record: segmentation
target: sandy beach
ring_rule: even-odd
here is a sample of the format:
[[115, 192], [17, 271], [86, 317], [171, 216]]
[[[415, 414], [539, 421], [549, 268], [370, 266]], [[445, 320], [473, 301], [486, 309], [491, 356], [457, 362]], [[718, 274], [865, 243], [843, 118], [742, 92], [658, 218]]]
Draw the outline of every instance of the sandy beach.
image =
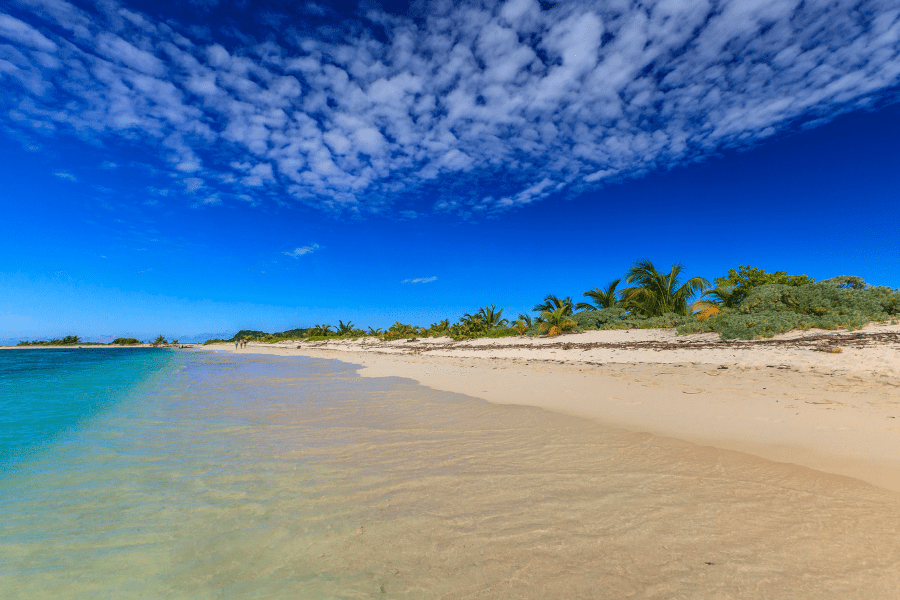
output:
[[859, 331], [817, 331], [793, 332], [765, 340], [724, 342], [712, 334], [680, 336], [669, 330], [594, 331], [553, 337], [482, 339], [457, 343], [445, 337], [381, 342], [372, 338], [318, 342], [251, 343], [236, 351], [233, 344], [211, 345], [204, 348], [234, 352], [333, 358], [360, 365], [363, 377], [405, 377], [437, 390], [457, 392], [496, 403], [542, 407], [557, 412], [589, 418], [604, 425], [724, 449], [858, 479], [900, 493], [900, 325], [872, 324]]

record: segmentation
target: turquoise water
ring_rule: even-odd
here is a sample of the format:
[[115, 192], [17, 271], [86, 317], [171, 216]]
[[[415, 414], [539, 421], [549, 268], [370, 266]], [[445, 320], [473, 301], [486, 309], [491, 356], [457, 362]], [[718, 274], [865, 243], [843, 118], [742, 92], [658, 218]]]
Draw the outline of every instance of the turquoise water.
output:
[[650, 598], [888, 598], [900, 594], [900, 504], [896, 497], [865, 484], [745, 456], [603, 428], [584, 420], [521, 406], [499, 406], [394, 378], [362, 379], [350, 364], [314, 358], [126, 350], [2, 352], [4, 462], [0, 474], [0, 599], [105, 598]]
[[173, 360], [173, 353], [166, 350], [145, 348], [123, 349], [95, 349], [83, 350], [74, 349], [42, 349], [0, 352], [0, 464], [7, 463], [37, 449], [72, 430], [86, 420], [114, 407], [117, 402], [126, 401], [135, 385], [166, 366]]

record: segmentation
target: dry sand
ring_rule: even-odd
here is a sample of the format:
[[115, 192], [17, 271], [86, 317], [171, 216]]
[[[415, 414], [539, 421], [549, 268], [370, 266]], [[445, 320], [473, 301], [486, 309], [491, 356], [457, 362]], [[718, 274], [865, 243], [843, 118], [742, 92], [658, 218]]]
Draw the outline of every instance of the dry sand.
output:
[[[362, 377], [407, 377], [434, 389], [456, 392], [498, 403], [535, 406], [592, 419], [608, 426], [669, 437], [853, 477], [900, 493], [900, 325], [871, 325], [860, 331], [821, 331], [793, 332], [768, 340], [725, 342], [710, 334], [679, 336], [669, 330], [593, 331], [556, 337], [484, 339], [458, 343], [446, 338], [382, 342], [363, 337], [359, 341], [252, 343], [237, 352], [334, 358], [361, 365]], [[205, 347], [235, 351], [232, 344]]]

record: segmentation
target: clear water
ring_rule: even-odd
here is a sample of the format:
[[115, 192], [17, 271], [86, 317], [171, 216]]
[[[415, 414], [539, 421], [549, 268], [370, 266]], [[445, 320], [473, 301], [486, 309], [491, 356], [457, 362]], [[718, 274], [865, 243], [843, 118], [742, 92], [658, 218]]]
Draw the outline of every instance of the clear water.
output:
[[350, 364], [313, 359], [121, 350], [55, 354], [41, 350], [2, 354], [3, 435], [6, 458], [0, 478], [0, 598], [812, 598], [888, 598], [900, 594], [900, 504], [896, 496], [860, 482], [737, 454], [598, 427], [590, 422], [527, 407], [497, 406], [460, 395], [433, 391], [406, 380], [359, 378]]
[[167, 365], [174, 358], [171, 351], [150, 348], [81, 350], [74, 349], [48, 349], [0, 352], [0, 464], [7, 463], [23, 453], [31, 452], [126, 397], [136, 384]]

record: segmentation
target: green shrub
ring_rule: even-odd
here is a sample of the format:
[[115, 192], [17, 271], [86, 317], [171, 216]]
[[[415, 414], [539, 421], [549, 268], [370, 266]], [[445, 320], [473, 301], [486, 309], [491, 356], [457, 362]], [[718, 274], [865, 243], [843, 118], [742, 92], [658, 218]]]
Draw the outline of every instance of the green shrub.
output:
[[628, 317], [628, 311], [620, 307], [612, 307], [589, 311], [583, 311], [573, 314], [570, 318], [576, 322], [576, 329], [580, 330], [603, 329], [614, 329], [627, 327], [625, 321]]
[[515, 336], [519, 335], [518, 331], [514, 328], [506, 327], [498, 327], [500, 328], [491, 329], [487, 331], [478, 337], [494, 338], [498, 338]]
[[110, 344], [117, 345], [138, 345], [143, 343], [135, 338], [115, 338]]
[[777, 271], [773, 273], [769, 273], [762, 269], [752, 267], [748, 265], [740, 265], [737, 270], [733, 269], [729, 270], [726, 276], [714, 279], [715, 284], [719, 286], [733, 286], [741, 288], [747, 291], [758, 286], [777, 284], [793, 286], [802, 286], [815, 282], [806, 275], [789, 275], [784, 271]]
[[701, 331], [715, 331], [724, 339], [752, 339], [772, 336], [795, 329], [819, 328], [824, 329], [846, 328], [857, 329], [872, 321], [887, 321], [900, 314], [900, 292], [886, 287], [869, 286], [859, 277], [842, 276], [817, 283], [794, 286], [781, 284], [763, 285], [751, 289], [738, 309], [725, 309], [703, 322], [688, 323], [678, 328], [680, 334]]
[[583, 311], [570, 316], [576, 323], [576, 331], [591, 330], [632, 329], [667, 328], [677, 327], [693, 323], [697, 320], [692, 315], [679, 315], [671, 312], [655, 317], [648, 317], [635, 313], [629, 312], [620, 306], [592, 311]]

